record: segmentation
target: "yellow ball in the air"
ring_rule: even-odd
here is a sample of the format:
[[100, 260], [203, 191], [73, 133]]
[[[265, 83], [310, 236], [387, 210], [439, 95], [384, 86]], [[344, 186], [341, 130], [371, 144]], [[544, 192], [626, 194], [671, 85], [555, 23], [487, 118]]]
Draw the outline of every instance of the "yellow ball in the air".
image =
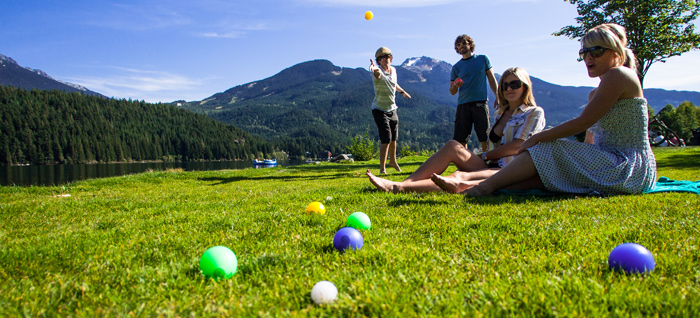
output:
[[364, 16], [365, 16], [366, 21], [367, 20], [371, 20], [373, 17], [373, 13], [371, 11], [367, 11]]
[[322, 203], [318, 202], [312, 202], [307, 206], [306, 211], [308, 213], [325, 214], [326, 211], [324, 206]]

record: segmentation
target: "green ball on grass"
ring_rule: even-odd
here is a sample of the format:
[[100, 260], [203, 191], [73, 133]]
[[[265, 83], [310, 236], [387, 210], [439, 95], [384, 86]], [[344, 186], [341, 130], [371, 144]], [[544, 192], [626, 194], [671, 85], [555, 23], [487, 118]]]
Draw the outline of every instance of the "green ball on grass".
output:
[[366, 230], [371, 228], [371, 222], [369, 218], [365, 213], [361, 212], [354, 212], [348, 217], [347, 222], [347, 226], [350, 227], [360, 230]]
[[232, 277], [235, 273], [237, 269], [237, 259], [235, 254], [229, 248], [222, 246], [215, 246], [204, 252], [200, 259], [199, 268], [204, 276], [218, 280], [224, 278], [226, 279]]

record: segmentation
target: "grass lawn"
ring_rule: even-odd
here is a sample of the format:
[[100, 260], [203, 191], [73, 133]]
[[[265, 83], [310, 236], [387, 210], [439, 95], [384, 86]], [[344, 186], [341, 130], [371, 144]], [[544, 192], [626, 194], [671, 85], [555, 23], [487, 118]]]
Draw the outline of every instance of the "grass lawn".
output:
[[[699, 228], [700, 195], [684, 193], [667, 193], [605, 197], [571, 196], [538, 197], [501, 195], [484, 198], [472, 198], [442, 193], [393, 195], [376, 191], [363, 173], [368, 167], [377, 172], [377, 160], [369, 162], [201, 172], [159, 171], [119, 177], [83, 181], [56, 187], [0, 187], [0, 316], [60, 317], [129, 316], [439, 316], [560, 316], [564, 317], [635, 316], [693, 316], [700, 312], [700, 273]], [[607, 258], [613, 247], [626, 242], [640, 243], [653, 253], [657, 268], [647, 276], [619, 274], [608, 269]], [[680, 180], [700, 180], [700, 147], [657, 149], [658, 175]], [[238, 255], [238, 272], [230, 279], [216, 281], [204, 278], [198, 270], [199, 258], [210, 246], [227, 246]], [[365, 212], [372, 220], [372, 229], [363, 231], [364, 248], [339, 254], [331, 245], [335, 232], [345, 225], [347, 216], [356, 211]], [[311, 288], [320, 280], [332, 281], [338, 288], [338, 299], [330, 305], [315, 305], [310, 297]], [[390, 174], [392, 180], [403, 180], [425, 160], [424, 156], [400, 159], [404, 172]], [[306, 205], [313, 201], [324, 202], [326, 215], [305, 214]]]

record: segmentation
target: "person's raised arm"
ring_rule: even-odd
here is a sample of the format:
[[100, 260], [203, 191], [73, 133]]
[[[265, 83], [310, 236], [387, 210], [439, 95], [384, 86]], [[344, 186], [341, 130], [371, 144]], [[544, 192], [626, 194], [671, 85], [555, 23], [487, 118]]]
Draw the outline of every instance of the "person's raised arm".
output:
[[369, 70], [374, 73], [375, 78], [379, 79], [381, 75], [381, 72], [379, 68], [377, 67], [372, 59], [370, 59], [371, 64], [370, 65]]

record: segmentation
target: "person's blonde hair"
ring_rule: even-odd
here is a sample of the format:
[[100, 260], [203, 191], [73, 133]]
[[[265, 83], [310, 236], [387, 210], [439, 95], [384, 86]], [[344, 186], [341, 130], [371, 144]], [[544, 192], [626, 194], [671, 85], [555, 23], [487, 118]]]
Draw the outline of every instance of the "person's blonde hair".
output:
[[507, 69], [501, 76], [499, 80], [498, 87], [498, 94], [499, 106], [502, 107], [508, 106], [508, 102], [504, 95], [503, 83], [508, 75], [513, 75], [517, 77], [522, 83], [524, 88], [521, 98], [521, 104], [532, 106], [536, 106], [535, 100], [532, 87], [532, 83], [529, 74], [523, 68], [517, 67], [513, 67]]
[[598, 46], [607, 48], [617, 53], [621, 61], [620, 64], [636, 71], [637, 69], [637, 62], [634, 54], [631, 49], [627, 48], [628, 44], [626, 33], [626, 29], [622, 26], [612, 23], [607, 24], [602, 24], [590, 29], [582, 39], [581, 42], [583, 47], [591, 47]]

